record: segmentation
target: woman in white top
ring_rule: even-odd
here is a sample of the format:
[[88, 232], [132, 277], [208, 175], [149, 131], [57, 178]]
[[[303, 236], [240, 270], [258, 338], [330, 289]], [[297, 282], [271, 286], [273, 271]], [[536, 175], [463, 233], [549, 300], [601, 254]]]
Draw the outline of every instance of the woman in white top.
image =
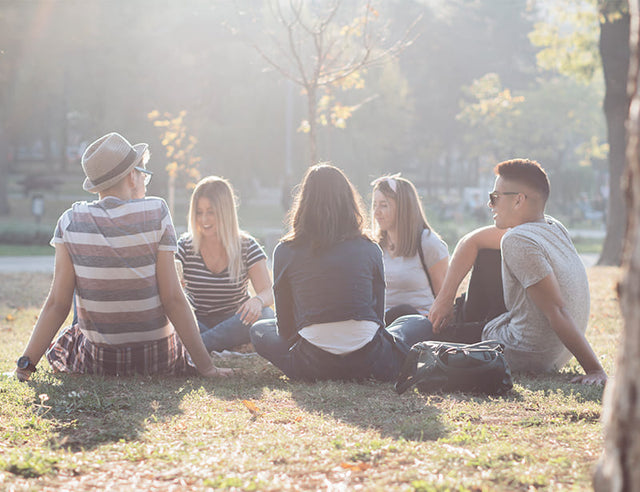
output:
[[397, 174], [392, 176], [384, 176], [373, 181], [372, 230], [375, 238], [383, 251], [386, 289], [385, 322], [387, 326], [397, 317], [412, 314], [427, 315], [441, 286], [447, 271], [449, 256], [447, 244], [429, 226], [415, 186], [408, 180]]
[[[239, 229], [235, 200], [231, 184], [222, 177], [210, 176], [201, 180], [196, 186], [192, 195], [189, 213], [189, 231], [179, 239], [176, 257], [182, 264], [184, 285], [189, 299], [194, 309], [204, 344], [209, 351], [220, 352], [249, 342], [249, 328], [260, 319], [271, 318], [275, 315], [269, 306], [273, 304], [272, 283], [267, 266], [265, 253], [253, 237]], [[250, 296], [248, 292], [249, 280], [256, 295]]]

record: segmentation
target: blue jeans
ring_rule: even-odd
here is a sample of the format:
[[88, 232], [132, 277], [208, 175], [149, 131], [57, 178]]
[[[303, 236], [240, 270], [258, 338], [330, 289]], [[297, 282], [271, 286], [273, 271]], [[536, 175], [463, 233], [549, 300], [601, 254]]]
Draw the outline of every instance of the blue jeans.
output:
[[398, 318], [402, 316], [411, 315], [415, 315], [420, 314], [414, 307], [408, 304], [402, 304], [397, 306], [392, 307], [386, 310], [384, 317], [385, 325], [389, 326]]
[[290, 378], [308, 381], [323, 380], [359, 380], [371, 378], [383, 381], [395, 381], [406, 356], [413, 344], [425, 340], [432, 331], [430, 322], [423, 316], [415, 315], [400, 317], [386, 329], [380, 328], [371, 341], [363, 347], [353, 352], [338, 355], [322, 350], [300, 336], [292, 345], [278, 334], [275, 319], [260, 321], [254, 324], [250, 331], [251, 340], [258, 354], [270, 361]]
[[[251, 342], [249, 332], [250, 326], [243, 323], [237, 313], [230, 316], [227, 314], [217, 318], [209, 318], [205, 321], [198, 320], [198, 324], [201, 336], [205, 346], [209, 352], [214, 351], [219, 352]], [[259, 320], [262, 320], [274, 317], [274, 311], [269, 307], [264, 307]]]

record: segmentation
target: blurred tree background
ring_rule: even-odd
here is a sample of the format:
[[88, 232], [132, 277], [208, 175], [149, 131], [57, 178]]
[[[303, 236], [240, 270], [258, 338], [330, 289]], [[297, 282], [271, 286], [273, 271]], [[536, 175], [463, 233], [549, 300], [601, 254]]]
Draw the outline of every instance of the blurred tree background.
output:
[[[604, 85], [597, 49], [598, 5], [592, 0], [569, 2], [582, 23], [562, 16], [551, 1], [513, 0], [316, 0], [303, 2], [284, 0], [30, 0], [3, 0], [0, 4], [0, 211], [7, 217], [20, 216], [33, 194], [44, 194], [53, 218], [74, 199], [84, 199], [79, 158], [86, 144], [110, 130], [119, 131], [132, 141], [150, 143], [155, 174], [149, 192], [167, 198], [171, 159], [162, 143], [167, 138], [147, 114], [185, 115], [182, 122], [193, 142], [190, 153], [201, 175], [216, 174], [230, 178], [247, 210], [244, 228], [280, 229], [289, 191], [305, 171], [313, 155], [343, 168], [366, 197], [370, 181], [381, 174], [400, 171], [415, 182], [422, 194], [428, 214], [450, 242], [474, 225], [491, 223], [485, 198], [493, 183], [493, 165], [512, 156], [538, 159], [551, 175], [553, 189], [549, 212], [576, 227], [602, 227], [608, 198], [607, 132], [602, 106]], [[314, 101], [310, 101], [308, 88], [287, 76], [294, 40], [276, 14], [296, 6], [311, 27], [315, 19], [325, 19], [339, 50], [299, 51], [304, 67], [326, 68], [339, 56], [352, 54], [353, 70], [334, 83], [321, 73]], [[575, 45], [591, 72], [578, 78], [579, 68], [571, 70], [550, 65], [558, 56], [546, 51], [555, 32], [578, 33], [582, 25], [596, 45]], [[177, 180], [176, 203], [186, 203], [190, 192], [186, 180]], [[309, 145], [310, 102], [315, 102], [315, 150]], [[370, 52], [366, 63], [358, 64], [364, 45]], [[176, 222], [183, 223], [184, 210], [177, 207]], [[275, 202], [273, 214], [266, 213], [268, 203]], [[328, 54], [322, 64], [318, 53]]]

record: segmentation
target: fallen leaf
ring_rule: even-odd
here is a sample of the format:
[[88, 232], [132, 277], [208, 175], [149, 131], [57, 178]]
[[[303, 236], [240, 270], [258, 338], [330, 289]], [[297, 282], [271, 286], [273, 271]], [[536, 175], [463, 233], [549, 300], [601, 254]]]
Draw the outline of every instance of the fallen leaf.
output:
[[7, 314], [5, 318], [7, 320], [5, 321], [11, 322], [15, 320], [15, 317], [11, 314]]
[[242, 402], [251, 414], [256, 417], [261, 415], [262, 413], [258, 408], [252, 401], [246, 400], [242, 400]]
[[353, 471], [364, 471], [372, 467], [371, 466], [371, 465], [367, 463], [363, 462], [351, 463], [347, 462], [343, 462], [339, 465], [343, 468], [346, 469]]

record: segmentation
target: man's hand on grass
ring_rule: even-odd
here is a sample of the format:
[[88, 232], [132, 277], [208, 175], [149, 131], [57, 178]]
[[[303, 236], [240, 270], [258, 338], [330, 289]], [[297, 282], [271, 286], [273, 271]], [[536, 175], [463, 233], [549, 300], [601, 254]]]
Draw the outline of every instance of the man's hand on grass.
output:
[[23, 382], [27, 381], [31, 377], [32, 371], [24, 369], [16, 368], [14, 374], [15, 376], [19, 381]]
[[608, 377], [604, 370], [599, 370], [587, 374], [574, 377], [571, 381], [573, 383], [577, 383], [591, 385], [604, 385], [606, 382]]

